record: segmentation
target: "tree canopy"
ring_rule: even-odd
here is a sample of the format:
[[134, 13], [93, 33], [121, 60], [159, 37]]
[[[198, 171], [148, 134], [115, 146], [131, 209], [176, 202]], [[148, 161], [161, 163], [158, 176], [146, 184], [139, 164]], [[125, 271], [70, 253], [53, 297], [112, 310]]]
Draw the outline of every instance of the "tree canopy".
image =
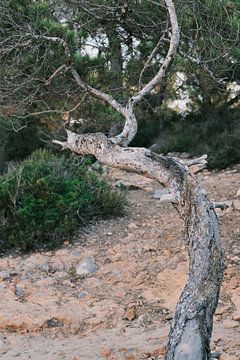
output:
[[[124, 106], [129, 97], [155, 76], [166, 55], [170, 39], [170, 22], [167, 16], [164, 1], [120, 0], [63, 0], [60, 5], [58, 1], [8, 0], [3, 0], [0, 5], [0, 19], [2, 26], [0, 33], [0, 72], [1, 76], [0, 101], [1, 132], [24, 131], [33, 124], [45, 131], [54, 131], [70, 120], [75, 119], [74, 129], [79, 128], [82, 133], [93, 130], [108, 132], [114, 123], [119, 124], [120, 130], [124, 119], [103, 100], [96, 100], [84, 89], [79, 87], [69, 70], [72, 63], [84, 83], [110, 94]], [[163, 129], [163, 123], [169, 112], [166, 103], [178, 96], [179, 90], [175, 85], [179, 73], [186, 74], [186, 80], [178, 86], [187, 93], [196, 109], [218, 107], [229, 100], [229, 83], [239, 81], [239, 24], [240, 0], [229, 1], [205, 0], [201, 1], [180, 0], [175, 4], [181, 33], [178, 53], [163, 82], [150, 96], [146, 95], [136, 111], [139, 122], [146, 124], [140, 144], [146, 146], [159, 129]], [[153, 125], [149, 127], [150, 117]], [[53, 36], [59, 40], [52, 41]]]

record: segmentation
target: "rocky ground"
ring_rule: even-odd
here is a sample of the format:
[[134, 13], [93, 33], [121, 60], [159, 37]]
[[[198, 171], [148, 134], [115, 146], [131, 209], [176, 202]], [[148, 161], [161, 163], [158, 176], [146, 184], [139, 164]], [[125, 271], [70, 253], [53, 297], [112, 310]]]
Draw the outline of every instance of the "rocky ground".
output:
[[[31, 359], [58, 360], [117, 360], [164, 359], [168, 333], [176, 303], [187, 277], [188, 262], [184, 230], [182, 222], [171, 205], [159, 203], [159, 192], [154, 192], [160, 185], [136, 176], [115, 171], [109, 173], [115, 182], [121, 179], [134, 190], [129, 191], [127, 211], [125, 217], [95, 224], [79, 233], [72, 245], [66, 241], [63, 247], [59, 250], [20, 256], [10, 256], [0, 259], [0, 357], [4, 360], [16, 359], [23, 360]], [[240, 197], [235, 196], [240, 186], [240, 172], [237, 167], [235, 170], [216, 173], [204, 172], [197, 176], [213, 201], [228, 201], [229, 208], [222, 211], [217, 209], [226, 261], [225, 277], [221, 292], [219, 304], [214, 320], [212, 347], [213, 357], [222, 360], [240, 360]]]

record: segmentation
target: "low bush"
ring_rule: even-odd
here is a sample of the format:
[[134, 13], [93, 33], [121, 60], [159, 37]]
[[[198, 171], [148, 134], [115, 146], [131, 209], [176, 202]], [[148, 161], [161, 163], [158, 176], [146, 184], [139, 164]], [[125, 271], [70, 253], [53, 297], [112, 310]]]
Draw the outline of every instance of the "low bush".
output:
[[165, 154], [172, 151], [181, 152], [187, 152], [194, 156], [205, 154], [208, 154], [208, 169], [223, 169], [229, 166], [232, 166], [240, 161], [240, 111], [237, 109], [226, 109], [223, 107], [202, 110], [200, 113], [190, 114], [184, 118], [178, 115], [173, 116], [166, 123], [165, 129], [160, 135], [158, 142], [158, 151]]
[[17, 165], [15, 169], [0, 178], [0, 254], [14, 248], [23, 251], [40, 248], [50, 249], [57, 246], [65, 239], [69, 239], [79, 226], [85, 225], [94, 218], [99, 217], [105, 218], [111, 216], [123, 214], [124, 194], [114, 190], [93, 171], [89, 169], [89, 163], [79, 164], [79, 157], [73, 156], [57, 156], [46, 150], [37, 150], [32, 156]]

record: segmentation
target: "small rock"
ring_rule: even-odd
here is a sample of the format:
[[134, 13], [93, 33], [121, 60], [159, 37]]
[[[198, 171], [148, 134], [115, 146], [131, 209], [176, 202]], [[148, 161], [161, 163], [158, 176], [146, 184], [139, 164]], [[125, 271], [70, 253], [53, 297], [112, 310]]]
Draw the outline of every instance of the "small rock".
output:
[[240, 321], [240, 311], [238, 311], [232, 314], [232, 319], [235, 321]]
[[153, 195], [154, 200], [155, 199], [159, 199], [164, 195], [168, 194], [168, 191], [165, 189], [159, 189], [155, 190], [155, 191]]
[[211, 354], [211, 358], [214, 359], [219, 359], [221, 355], [221, 353], [219, 352], [212, 352]]
[[23, 285], [21, 284], [17, 284], [15, 288], [15, 293], [17, 297], [21, 297], [25, 295], [25, 291], [23, 290], [25, 290]]
[[222, 315], [215, 315], [214, 319], [217, 321], [221, 321], [222, 317]]
[[238, 322], [233, 320], [227, 319], [223, 321], [223, 325], [225, 329], [230, 329], [235, 328], [239, 326]]
[[160, 202], [161, 203], [177, 203], [177, 201], [175, 197], [171, 194], [167, 193], [169, 194], [166, 194], [162, 195], [160, 199], [159, 198]]
[[86, 276], [90, 274], [94, 274], [97, 270], [97, 268], [93, 257], [87, 257], [81, 261], [76, 267], [76, 274], [80, 276]]
[[136, 307], [134, 306], [130, 306], [132, 307], [128, 307], [123, 317], [123, 319], [130, 320], [128, 321], [133, 321], [136, 317]]
[[100, 355], [103, 357], [107, 358], [111, 356], [112, 354], [112, 350], [109, 348], [102, 348], [100, 351]]
[[233, 209], [236, 211], [240, 211], [240, 200], [233, 200]]
[[106, 236], [112, 236], [113, 234], [113, 232], [108, 232], [107, 231]]
[[144, 188], [144, 192], [145, 191], [149, 193], [152, 193], [154, 191], [153, 187], [148, 187]]
[[217, 209], [216, 207], [215, 212], [218, 218], [223, 217], [225, 214], [226, 213], [222, 210], [218, 208]]
[[57, 279], [61, 280], [66, 278], [67, 276], [65, 272], [63, 271], [58, 271], [54, 274], [54, 278]]
[[133, 223], [128, 224], [127, 228], [128, 226], [128, 228], [133, 230], [138, 228], [137, 224], [132, 222]]
[[137, 325], [138, 327], [142, 327], [145, 326], [145, 315], [143, 314], [139, 316], [137, 320]]
[[165, 317], [166, 320], [172, 320], [173, 318], [173, 314], [167, 314]]
[[44, 264], [39, 264], [37, 267], [40, 271], [48, 273], [50, 269], [50, 266], [46, 263], [42, 263]]
[[0, 279], [2, 280], [6, 280], [10, 278], [10, 272], [8, 271], [1, 271], [0, 274]]
[[64, 325], [63, 321], [56, 318], [52, 318], [48, 320], [45, 323], [45, 325], [49, 328], [62, 327]]
[[190, 165], [189, 169], [192, 175], [193, 173], [193, 175], [196, 174], [202, 170], [203, 169], [199, 166], [195, 164], [191, 166]]
[[78, 298], [81, 299], [85, 298], [87, 296], [87, 292], [86, 291], [82, 291], [78, 294]]

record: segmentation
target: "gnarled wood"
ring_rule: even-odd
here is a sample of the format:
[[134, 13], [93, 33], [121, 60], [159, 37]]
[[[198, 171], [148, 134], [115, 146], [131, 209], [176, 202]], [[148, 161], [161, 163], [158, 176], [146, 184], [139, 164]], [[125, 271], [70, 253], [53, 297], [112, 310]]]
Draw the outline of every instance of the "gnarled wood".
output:
[[68, 140], [64, 143], [56, 142], [78, 154], [91, 154], [104, 164], [134, 172], [156, 180], [162, 185], [168, 188], [170, 193], [177, 200], [174, 205], [185, 222], [188, 238], [189, 264], [189, 277], [178, 303], [170, 333], [166, 360], [210, 360], [210, 341], [212, 330], [213, 317], [217, 304], [223, 273], [223, 257], [221, 249], [217, 220], [213, 205], [208, 199], [203, 189], [181, 163], [172, 158], [160, 156], [144, 148], [124, 148], [114, 144], [103, 134], [92, 134], [78, 135], [68, 131]]
[[134, 172], [156, 180], [162, 185], [168, 188], [170, 194], [169, 198], [185, 222], [188, 238], [189, 264], [189, 277], [178, 303], [170, 332], [166, 360], [210, 360], [210, 342], [212, 330], [213, 316], [216, 308], [223, 275], [223, 260], [217, 222], [213, 204], [209, 201], [204, 191], [188, 171], [187, 166], [191, 166], [197, 161], [204, 168], [206, 160], [205, 156], [183, 165], [175, 158], [160, 156], [144, 148], [130, 148], [126, 147], [134, 137], [137, 131], [137, 123], [133, 108], [135, 104], [139, 103], [145, 95], [149, 94], [157, 84], [161, 84], [164, 76], [176, 53], [179, 42], [179, 28], [175, 9], [172, 0], [164, 0], [171, 24], [171, 37], [167, 54], [156, 76], [151, 80], [136, 94], [129, 99], [126, 108], [109, 95], [101, 91], [86, 85], [72, 65], [70, 69], [73, 76], [78, 85], [93, 96], [105, 101], [125, 117], [125, 126], [121, 133], [109, 139], [104, 134], [89, 134], [79, 135], [67, 130], [68, 137], [66, 142], [54, 141], [56, 143], [78, 154], [91, 154], [104, 164]]

